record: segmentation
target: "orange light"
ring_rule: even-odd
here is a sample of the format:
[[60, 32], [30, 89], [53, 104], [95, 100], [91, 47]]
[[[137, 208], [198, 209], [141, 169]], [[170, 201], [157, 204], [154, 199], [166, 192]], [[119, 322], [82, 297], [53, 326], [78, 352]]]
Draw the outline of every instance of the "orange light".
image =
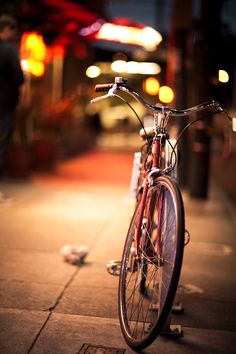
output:
[[43, 36], [36, 32], [25, 32], [21, 38], [20, 53], [22, 61], [22, 66], [24, 71], [31, 73], [35, 76], [39, 77], [43, 75], [45, 71], [44, 62], [46, 55], [46, 46], [43, 40]]
[[26, 33], [22, 36], [21, 45], [21, 53], [23, 54], [24, 58], [25, 56], [29, 58], [29, 57], [35, 60], [44, 60], [46, 55], [46, 46], [41, 35], [35, 32]]
[[161, 102], [165, 103], [169, 103], [173, 101], [174, 97], [174, 93], [172, 89], [168, 86], [161, 86], [159, 90], [159, 98]]
[[154, 77], [149, 77], [143, 81], [143, 87], [144, 91], [148, 93], [149, 95], [153, 95], [153, 96], [157, 95], [160, 87], [159, 81]]
[[43, 75], [45, 71], [45, 67], [43, 62], [39, 61], [32, 60], [28, 60], [28, 69], [34, 76], [39, 77]]

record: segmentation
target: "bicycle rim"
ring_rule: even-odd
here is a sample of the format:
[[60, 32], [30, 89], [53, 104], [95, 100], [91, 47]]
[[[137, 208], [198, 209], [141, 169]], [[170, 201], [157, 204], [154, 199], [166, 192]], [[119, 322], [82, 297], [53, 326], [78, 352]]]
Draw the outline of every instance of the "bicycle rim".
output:
[[142, 223], [142, 229], [138, 253], [138, 257], [135, 256], [135, 235], [140, 209], [140, 205], [138, 205], [131, 222], [123, 252], [122, 263], [119, 285], [119, 313], [121, 328], [125, 339], [129, 346], [135, 349], [142, 349], [148, 346], [156, 337], [160, 332], [171, 310], [179, 279], [182, 263], [184, 243], [184, 210], [181, 195], [177, 186], [168, 176], [162, 176], [157, 178], [156, 185], [148, 190]]

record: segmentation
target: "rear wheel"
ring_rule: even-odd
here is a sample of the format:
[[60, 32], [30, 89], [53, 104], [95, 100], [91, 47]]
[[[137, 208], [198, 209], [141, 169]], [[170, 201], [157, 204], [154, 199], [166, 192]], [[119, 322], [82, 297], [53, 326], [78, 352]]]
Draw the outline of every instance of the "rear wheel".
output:
[[171, 310], [175, 295], [179, 279], [182, 263], [184, 243], [184, 212], [182, 198], [178, 187], [176, 183], [166, 176], [159, 176], [154, 187], [149, 188], [145, 203], [144, 212], [142, 220], [141, 233], [138, 251], [138, 255], [135, 254], [135, 236], [141, 208], [139, 203], [133, 216], [128, 232], [123, 254], [119, 285], [119, 313], [121, 328], [125, 339], [130, 347], [140, 350], [150, 345], [160, 332]]

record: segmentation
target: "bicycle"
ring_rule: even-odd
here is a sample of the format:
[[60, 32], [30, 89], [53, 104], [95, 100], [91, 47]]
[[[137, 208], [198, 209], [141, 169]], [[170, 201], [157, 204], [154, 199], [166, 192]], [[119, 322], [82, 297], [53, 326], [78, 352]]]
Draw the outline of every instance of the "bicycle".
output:
[[[160, 107], [149, 104], [133, 89], [126, 85], [126, 80], [121, 77], [116, 77], [114, 83], [95, 85], [95, 92], [108, 92], [104, 95], [93, 99], [92, 103], [111, 97], [117, 97], [127, 104], [133, 111], [139, 120], [142, 127], [141, 136], [146, 140], [145, 149], [137, 155], [134, 164], [132, 179], [132, 186], [135, 191], [136, 199], [136, 207], [128, 231], [123, 251], [121, 264], [112, 264], [114, 273], [119, 273], [119, 286], [118, 303], [120, 324], [124, 338], [129, 346], [138, 351], [150, 345], [159, 334], [175, 335], [170, 326], [170, 316], [180, 276], [185, 245], [189, 240], [189, 234], [185, 229], [185, 217], [183, 201], [177, 179], [177, 163], [178, 157], [177, 148], [179, 140], [186, 129], [199, 119], [192, 121], [185, 127], [176, 140], [171, 141], [168, 134], [167, 124], [170, 118], [176, 116], [183, 116], [209, 109], [216, 113], [224, 113], [231, 119], [223, 108], [215, 101], [208, 102], [183, 110], [178, 110], [164, 106]], [[129, 103], [121, 96], [117, 94], [118, 90], [131, 95], [153, 115], [154, 126], [150, 129], [145, 128], [138, 115]]]

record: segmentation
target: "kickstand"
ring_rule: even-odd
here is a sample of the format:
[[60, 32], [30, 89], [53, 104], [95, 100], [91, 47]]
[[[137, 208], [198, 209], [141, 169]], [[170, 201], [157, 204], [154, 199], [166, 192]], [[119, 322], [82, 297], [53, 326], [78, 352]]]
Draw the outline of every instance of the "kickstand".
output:
[[183, 310], [183, 308], [181, 307], [176, 311], [175, 307], [173, 305], [173, 309], [170, 312], [164, 325], [160, 333], [160, 335], [170, 338], [176, 338], [183, 337], [183, 332], [181, 326], [182, 325], [175, 325], [171, 324], [171, 313], [174, 309], [174, 312], [182, 312]]

